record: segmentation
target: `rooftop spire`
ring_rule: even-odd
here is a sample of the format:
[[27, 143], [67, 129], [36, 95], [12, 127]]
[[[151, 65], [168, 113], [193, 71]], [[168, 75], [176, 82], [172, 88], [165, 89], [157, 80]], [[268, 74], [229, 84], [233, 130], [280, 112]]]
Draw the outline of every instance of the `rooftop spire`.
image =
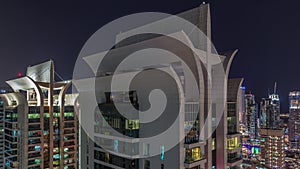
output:
[[274, 94], [276, 94], [277, 84], [276, 80], [275, 82], [274, 87]]

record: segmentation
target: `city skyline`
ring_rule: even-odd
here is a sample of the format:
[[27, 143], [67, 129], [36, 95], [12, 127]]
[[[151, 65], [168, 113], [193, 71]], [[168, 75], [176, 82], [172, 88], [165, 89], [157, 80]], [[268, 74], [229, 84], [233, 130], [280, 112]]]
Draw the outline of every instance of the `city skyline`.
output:
[[298, 3], [244, 3], [232, 1], [226, 3], [211, 0], [189, 3], [165, 2], [138, 2], [102, 3], [98, 2], [26, 3], [2, 3], [7, 6], [2, 11], [0, 2], [0, 22], [3, 16], [3, 25], [0, 30], [4, 38], [0, 40], [0, 55], [7, 54], [0, 67], [0, 138], [0, 168], [59, 169], [93, 168], [98, 169], [226, 169], [261, 169], [299, 168], [300, 164], [300, 110], [300, 84], [295, 69], [300, 61], [296, 55], [297, 43], [297, 10], [292, 10]]
[[[135, 1], [131, 3], [121, 2], [120, 7], [108, 2], [94, 3], [65, 2], [55, 3], [55, 2], [43, 4], [38, 2], [32, 3], [21, 2], [19, 3], [10, 2], [8, 3], [2, 2], [1, 8], [2, 26], [0, 30], [1, 39], [0, 54], [3, 60], [9, 65], [14, 63], [14, 67], [1, 66], [0, 71], [6, 73], [1, 73], [0, 80], [0, 86], [4, 86], [6, 80], [16, 77], [19, 72], [25, 73], [26, 67], [34, 63], [40, 63], [50, 59], [57, 60], [57, 72], [64, 72], [59, 75], [64, 79], [70, 79], [72, 75], [73, 66], [81, 48], [90, 36], [103, 25], [122, 16], [138, 12], [151, 11], [155, 11], [175, 14], [197, 6], [203, 1], [192, 1], [188, 3], [184, 1], [155, 1], [141, 2]], [[268, 95], [268, 89], [272, 89], [274, 82], [278, 81], [278, 92], [281, 98], [283, 112], [288, 112], [288, 92], [300, 89], [300, 80], [294, 78], [297, 72], [293, 69], [299, 61], [296, 53], [299, 34], [297, 31], [300, 25], [295, 23], [300, 14], [296, 9], [300, 2], [278, 3], [272, 3], [269, 1], [247, 3], [238, 1], [217, 2], [216, 0], [206, 1], [211, 3], [213, 42], [217, 47], [217, 51], [224, 51], [232, 49], [233, 46], [239, 49], [236, 59], [233, 62], [230, 77], [244, 77], [245, 81], [246, 91], [250, 91], [255, 94], [258, 100]], [[226, 43], [229, 38], [231, 43]]]

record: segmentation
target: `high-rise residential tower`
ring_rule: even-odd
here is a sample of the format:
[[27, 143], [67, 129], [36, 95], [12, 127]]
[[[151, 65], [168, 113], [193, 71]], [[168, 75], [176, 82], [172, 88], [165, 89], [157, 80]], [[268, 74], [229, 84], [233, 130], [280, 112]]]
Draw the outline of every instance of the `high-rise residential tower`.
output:
[[0, 99], [0, 168], [4, 168], [4, 112], [5, 114], [4, 104], [3, 100]]
[[274, 90], [273, 94], [269, 94], [269, 98], [271, 99], [272, 103], [273, 110], [274, 116], [273, 114], [274, 118], [275, 119], [273, 119], [275, 123], [274, 125], [273, 123], [274, 126], [279, 127], [283, 127], [282, 120], [281, 122], [280, 116], [281, 112], [280, 111], [280, 100], [279, 96], [277, 92], [277, 83], [275, 82], [274, 86]]
[[270, 98], [262, 98], [262, 100], [260, 106], [260, 127], [263, 128], [278, 128], [278, 122], [276, 114], [276, 107], [278, 107], [273, 104], [273, 100]]
[[[231, 63], [237, 50], [220, 54], [212, 53], [210, 43], [206, 40], [211, 38], [211, 21], [209, 4], [203, 4], [196, 8], [177, 15], [199, 27], [207, 37], [199, 43], [187, 43], [188, 48], [198, 50], [188, 50], [183, 46], [171, 43], [168, 36], [131, 36], [132, 30], [120, 34], [116, 37], [121, 41], [110, 51], [109, 62], [96, 71], [96, 79], [97, 87], [95, 92], [91, 90], [93, 82], [86, 79], [75, 81], [75, 86], [78, 87], [79, 94], [80, 116], [79, 121], [87, 124], [80, 129], [80, 168], [109, 169], [197, 169], [226, 168], [227, 166], [236, 167], [240, 160], [238, 152], [240, 147], [238, 128], [238, 91], [240, 87], [240, 82], [235, 83], [232, 93], [232, 100], [228, 103], [231, 108], [230, 115], [230, 130], [228, 134], [227, 117], [227, 81]], [[190, 83], [185, 65], [177, 60], [164, 60], [158, 65], [150, 65], [154, 60], [155, 54], [143, 59], [143, 66], [133, 67], [121, 67], [116, 73], [113, 66], [118, 64], [118, 61], [124, 59], [124, 55], [150, 46], [152, 48], [166, 47], [188, 63], [192, 62], [191, 71], [196, 74], [195, 78], [200, 87], [198, 92]], [[149, 124], [145, 115], [138, 112], [149, 109], [149, 91], [151, 87], [163, 90], [168, 98], [166, 108], [161, 116]], [[159, 139], [154, 142], [148, 142], [141, 138], [149, 136], [155, 136], [168, 127], [169, 121], [178, 116], [172, 132], [167, 139], [169, 144], [162, 144]], [[112, 91], [110, 82], [115, 78], [125, 81], [140, 72], [144, 75], [135, 77], [136, 83], [130, 85], [130, 90], [120, 89]], [[167, 29], [171, 37], [182, 37], [185, 42], [191, 41], [185, 32], [174, 27], [156, 25], [156, 29]], [[85, 104], [89, 94], [97, 96], [97, 106], [92, 108], [95, 115], [88, 117], [83, 106], [88, 109], [92, 107]], [[84, 58], [87, 63], [92, 65], [100, 54], [95, 54]], [[170, 73], [175, 79], [170, 86], [167, 74], [160, 74], [161, 71]], [[130, 113], [130, 117], [124, 117], [116, 105], [120, 106], [124, 112]], [[220, 64], [212, 67], [207, 62], [221, 60]], [[171, 148], [170, 144], [175, 141], [179, 142]], [[149, 24], [135, 30], [146, 29]], [[131, 105], [135, 109], [126, 109]], [[231, 144], [227, 148], [227, 140]], [[176, 91], [171, 89], [176, 86]], [[177, 140], [182, 136], [183, 140]], [[221, 69], [217, 70], [218, 65]], [[137, 83], [141, 80], [144, 82]], [[195, 96], [199, 94], [199, 98]]]
[[245, 125], [243, 124], [246, 124], [246, 109], [245, 94], [246, 94], [245, 92], [246, 88], [245, 86], [241, 86], [241, 96], [240, 100], [241, 104], [239, 106], [239, 122], [242, 128], [243, 127], [244, 129]]
[[245, 97], [245, 101], [246, 115], [246, 119], [245, 126], [246, 132], [251, 140], [257, 138], [258, 120], [257, 105], [255, 99], [255, 95], [253, 94], [246, 94]]
[[289, 115], [288, 128], [288, 132], [290, 148], [299, 150], [300, 148], [300, 92], [298, 91], [294, 91], [289, 93]]
[[44, 63], [28, 67], [26, 76], [7, 81], [7, 82], [15, 92], [0, 95], [2, 107], [0, 111], [4, 112], [4, 158], [5, 168], [9, 169], [13, 168], [18, 169], [24, 168], [33, 169], [43, 168], [48, 169], [57, 169], [61, 168], [68, 169], [76, 169], [78, 165], [77, 133], [77, 120], [74, 106], [77, 95], [70, 94], [66, 94], [68, 89], [72, 81], [54, 82], [54, 65], [52, 60]]
[[260, 140], [261, 151], [260, 156], [260, 164], [265, 165], [271, 168], [284, 168], [285, 164], [284, 139], [284, 131], [283, 129], [279, 129], [273, 128], [274, 129], [265, 128], [259, 128]]
[[[285, 157], [284, 148], [284, 130], [281, 125], [280, 121], [280, 106], [279, 97], [276, 93], [276, 89], [274, 89], [274, 94], [270, 95], [269, 94], [269, 98], [263, 98], [261, 102], [260, 109], [260, 127], [259, 132], [260, 136], [261, 154], [261, 159], [260, 163], [269, 167], [274, 168], [284, 168], [284, 161]], [[276, 87], [276, 82], [275, 85]]]

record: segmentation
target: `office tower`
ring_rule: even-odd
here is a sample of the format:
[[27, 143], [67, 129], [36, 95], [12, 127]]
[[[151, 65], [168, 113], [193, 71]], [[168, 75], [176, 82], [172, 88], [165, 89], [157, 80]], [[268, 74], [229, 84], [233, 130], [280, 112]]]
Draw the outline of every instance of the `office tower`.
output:
[[239, 122], [241, 126], [241, 128], [243, 127], [244, 129], [244, 124], [246, 124], [246, 112], [245, 97], [245, 91], [246, 87], [244, 86], [242, 86], [241, 89], [241, 93], [240, 102], [241, 104], [239, 106]]
[[241, 134], [239, 131], [240, 127], [239, 126], [239, 107], [242, 103], [242, 99], [241, 99], [243, 92], [241, 88], [242, 83], [244, 79], [237, 78], [235, 79], [230, 79], [228, 80], [227, 93], [227, 118], [228, 124], [227, 122], [228, 127], [227, 142], [227, 164], [229, 169], [235, 169], [240, 168], [240, 165], [242, 161], [241, 148], [242, 148], [241, 143]]
[[269, 98], [263, 98], [261, 102], [260, 111], [260, 129], [259, 129], [261, 149], [261, 161], [260, 163], [269, 167], [274, 168], [283, 168], [284, 166], [285, 153], [284, 152], [284, 130], [280, 125], [280, 114], [279, 110], [280, 110], [279, 96], [274, 92], [274, 94], [270, 95], [269, 94]]
[[53, 60], [33, 66], [28, 67], [26, 76], [7, 81], [7, 82], [15, 92], [0, 95], [4, 110], [4, 131], [5, 135], [4, 140], [4, 152], [5, 168], [14, 168], [18, 169], [25, 168], [33, 169], [42, 168], [57, 169], [61, 168], [70, 169], [76, 169], [78, 164], [77, 159], [78, 154], [77, 151], [77, 120], [74, 106], [75, 100], [77, 96], [72, 94], [66, 94], [69, 86], [72, 85], [70, 81], [54, 82], [54, 67]]
[[255, 101], [255, 96], [252, 94], [246, 94], [245, 97], [246, 116], [246, 121], [245, 125], [246, 131], [251, 141], [252, 140], [258, 137], [257, 136], [258, 130], [257, 132], [258, 124], [258, 120], [257, 105]]
[[280, 117], [278, 113], [278, 115], [277, 117], [276, 108], [278, 106], [273, 104], [273, 100], [270, 98], [262, 98], [262, 100], [260, 106], [260, 127], [263, 128], [278, 128], [278, 122], [277, 118]]
[[0, 168], [4, 168], [4, 110], [5, 112], [4, 107], [4, 103], [1, 99], [0, 97]]
[[[139, 169], [145, 168], [150, 169], [196, 169], [227, 168], [227, 157], [227, 112], [226, 108], [227, 98], [227, 80], [230, 66], [236, 51], [231, 51], [217, 56], [210, 52], [211, 47], [207, 41], [196, 44], [188, 43], [190, 49], [201, 49], [199, 53], [195, 50], [191, 53], [182, 46], [175, 44], [168, 46], [170, 37], [164, 36], [130, 37], [134, 30], [120, 33], [117, 37], [119, 43], [110, 51], [109, 62], [100, 62], [105, 66], [96, 71], [96, 91], [92, 91], [90, 79], [81, 79], [74, 82], [79, 92], [80, 117], [78, 121], [88, 123], [80, 129], [80, 168]], [[117, 64], [118, 60], [125, 58], [123, 54], [140, 50], [148, 46], [160, 48], [163, 43], [184, 60], [197, 62], [191, 68], [192, 72], [196, 74], [195, 78], [200, 85], [199, 93], [188, 82], [187, 70], [184, 64], [177, 60], [169, 60], [163, 61], [158, 65], [152, 65], [155, 55], [151, 55], [143, 60], [143, 65], [136, 67], [124, 67], [116, 72], [113, 67], [108, 67]], [[145, 125], [146, 118], [137, 112], [149, 109], [148, 98], [150, 87], [161, 89], [167, 93], [168, 101], [166, 109], [160, 117], [152, 123]], [[198, 26], [210, 40], [211, 33], [209, 4], [203, 4], [198, 8], [179, 14], [180, 17], [184, 18]], [[161, 144], [159, 138], [155, 143], [143, 141], [149, 134], [155, 136], [168, 126], [169, 120], [177, 116], [177, 109], [180, 104], [181, 108], [172, 133], [168, 138], [168, 142], [179, 142], [168, 150], [169, 144]], [[130, 90], [120, 89], [111, 92], [111, 82], [113, 78], [119, 78], [125, 81], [141, 71], [143, 76], [138, 76], [136, 80], [144, 80], [142, 84], [137, 82], [130, 85]], [[168, 29], [172, 37], [183, 37], [185, 42], [190, 40], [181, 29], [177, 31], [177, 27], [167, 27], [159, 26], [159, 29]], [[223, 62], [211, 69], [199, 57], [199, 55], [208, 61], [212, 61], [210, 57], [219, 59]], [[90, 102], [86, 103], [88, 96], [96, 93], [97, 104], [94, 108]], [[125, 118], [117, 108], [116, 104], [124, 108], [121, 109], [131, 112], [130, 118]], [[98, 54], [84, 57], [87, 63], [93, 65]], [[164, 74], [159, 73], [160, 71], [169, 72], [176, 80], [170, 85], [168, 81], [169, 77]], [[208, 71], [210, 71], [213, 85], [209, 86]], [[237, 147], [237, 139], [233, 136], [233, 146]], [[234, 154], [229, 158], [236, 162], [237, 154]], [[135, 110], [125, 108], [132, 105]], [[225, 70], [225, 76], [218, 72]], [[221, 66], [220, 71], [214, 68]], [[91, 112], [96, 115], [87, 116]], [[215, 131], [213, 136], [208, 133]], [[85, 109], [92, 110], [85, 113]], [[180, 103], [176, 98], [180, 97]], [[221, 97], [214, 100], [213, 97]], [[236, 104], [235, 114], [238, 107]], [[195, 96], [199, 94], [200, 99]], [[178, 139], [183, 136], [183, 140]], [[177, 89], [173, 90], [174, 85]], [[139, 29], [147, 28], [146, 26]], [[232, 163], [230, 165], [236, 166]]]
[[295, 149], [299, 150], [300, 148], [300, 92], [298, 91], [294, 91], [289, 93], [289, 122], [288, 131], [289, 139], [290, 149]]
[[270, 98], [272, 102], [271, 101], [273, 109], [274, 116], [273, 114], [274, 118], [275, 124], [272, 124], [277, 127], [280, 127], [278, 126], [283, 127], [282, 120], [281, 122], [280, 115], [280, 100], [279, 95], [278, 95], [276, 90], [277, 88], [277, 83], [275, 82], [274, 86], [274, 90], [273, 94], [269, 94], [269, 98]]

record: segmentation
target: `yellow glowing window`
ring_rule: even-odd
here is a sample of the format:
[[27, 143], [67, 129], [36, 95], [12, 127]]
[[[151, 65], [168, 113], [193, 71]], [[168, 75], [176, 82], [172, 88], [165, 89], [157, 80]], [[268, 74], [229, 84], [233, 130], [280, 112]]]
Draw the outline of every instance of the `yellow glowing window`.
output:
[[200, 147], [196, 147], [191, 149], [186, 149], [185, 162], [189, 163], [201, 160], [202, 158], [201, 154]]
[[214, 137], [212, 140], [212, 150], [215, 150], [216, 148], [215, 141], [216, 141]]
[[127, 129], [132, 130], [139, 129], [140, 128], [140, 124], [139, 120], [126, 120], [125, 127]]
[[193, 148], [192, 151], [192, 158], [196, 161], [201, 159], [200, 154], [200, 148]]
[[240, 147], [240, 145], [238, 137], [233, 137], [235, 138], [229, 138], [227, 139], [227, 143], [228, 149], [234, 149]]

